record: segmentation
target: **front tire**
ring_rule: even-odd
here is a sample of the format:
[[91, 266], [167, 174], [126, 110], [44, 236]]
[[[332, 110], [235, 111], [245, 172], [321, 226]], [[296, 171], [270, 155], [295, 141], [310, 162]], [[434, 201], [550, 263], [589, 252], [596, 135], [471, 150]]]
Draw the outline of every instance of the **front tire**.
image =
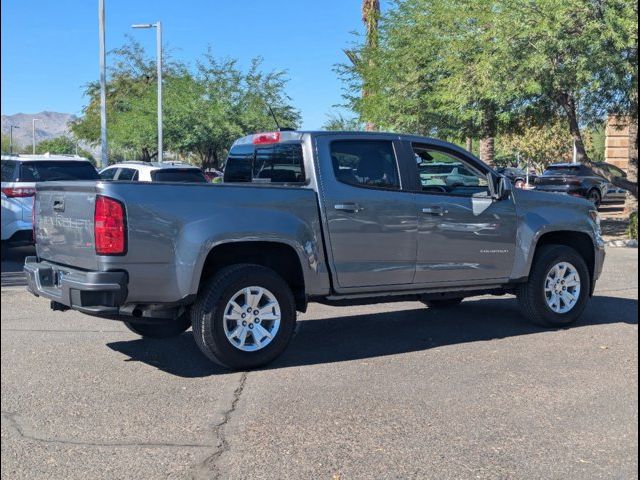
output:
[[230, 369], [243, 370], [260, 367], [272, 361], [282, 353], [292, 337], [296, 321], [296, 311], [293, 293], [287, 283], [274, 271], [258, 265], [242, 264], [224, 268], [220, 271], [203, 286], [192, 309], [193, 334], [197, 345], [208, 358], [218, 364]]
[[561, 327], [569, 325], [578, 319], [586, 307], [589, 297], [591, 279], [588, 267], [582, 256], [572, 248], [561, 245], [544, 245], [536, 254], [528, 281], [520, 286], [517, 291], [517, 297], [522, 313], [532, 322], [539, 325], [550, 327]]
[[602, 199], [600, 192], [596, 189], [593, 189], [588, 192], [587, 196], [587, 200], [591, 201], [597, 208], [601, 205]]
[[176, 337], [186, 331], [191, 325], [191, 320], [189, 314], [185, 314], [176, 319], [164, 322], [152, 323], [124, 322], [127, 328], [133, 332], [145, 338], [150, 338], [159, 339]]

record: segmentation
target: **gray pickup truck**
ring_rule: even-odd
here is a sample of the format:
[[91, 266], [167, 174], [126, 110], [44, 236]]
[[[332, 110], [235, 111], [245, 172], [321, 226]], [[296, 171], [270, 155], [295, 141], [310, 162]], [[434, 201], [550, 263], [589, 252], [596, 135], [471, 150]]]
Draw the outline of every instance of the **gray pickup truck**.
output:
[[[550, 326], [564, 326], [579, 318], [593, 292], [605, 258], [598, 214], [592, 204], [582, 199], [510, 188], [510, 182], [463, 149], [443, 141], [408, 135], [372, 133], [282, 131], [248, 136], [237, 140], [230, 150], [223, 184], [143, 183], [98, 181], [84, 182], [55, 182], [37, 185], [35, 223], [37, 257], [27, 257], [24, 268], [32, 294], [50, 299], [53, 310], [73, 309], [91, 315], [124, 321], [133, 332], [153, 338], [177, 336], [191, 327], [198, 347], [212, 360], [231, 369], [257, 368], [281, 355], [293, 335], [297, 311], [305, 311], [310, 301], [341, 306], [418, 299], [431, 308], [452, 307], [467, 297], [486, 294], [516, 294], [523, 313], [534, 322]], [[429, 164], [462, 166], [475, 181], [461, 181], [459, 175], [429, 177]]]

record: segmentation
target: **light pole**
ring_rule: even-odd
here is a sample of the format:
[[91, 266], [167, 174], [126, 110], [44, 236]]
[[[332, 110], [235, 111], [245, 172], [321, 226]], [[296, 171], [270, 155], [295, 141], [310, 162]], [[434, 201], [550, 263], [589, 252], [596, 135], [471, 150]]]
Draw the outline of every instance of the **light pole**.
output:
[[35, 154], [36, 152], [35, 129], [35, 122], [40, 120], [36, 118], [33, 118], [32, 121], [32, 153]]
[[157, 21], [156, 23], [150, 24], [136, 24], [132, 25], [132, 28], [141, 28], [145, 29], [152, 28], [156, 28], [156, 32], [157, 78], [158, 85], [157, 86], [157, 119], [158, 141], [158, 161], [162, 162], [163, 158], [163, 134], [162, 97], [162, 33], [161, 22]]
[[13, 130], [15, 128], [21, 128], [19, 127], [20, 126], [10, 125], [10, 141], [9, 145], [10, 155], [14, 154], [13, 153], [13, 140], [12, 142]]
[[103, 168], [108, 166], [107, 124], [106, 109], [106, 60], [105, 37], [105, 11], [104, 0], [99, 0], [99, 55], [100, 99], [100, 117], [101, 139], [101, 163]]

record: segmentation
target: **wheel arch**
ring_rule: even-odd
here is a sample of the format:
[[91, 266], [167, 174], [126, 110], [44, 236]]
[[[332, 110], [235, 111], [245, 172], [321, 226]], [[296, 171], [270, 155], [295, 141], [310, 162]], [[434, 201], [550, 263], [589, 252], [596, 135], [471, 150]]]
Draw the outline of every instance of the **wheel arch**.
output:
[[587, 265], [590, 276], [590, 295], [592, 295], [595, 285], [595, 245], [591, 236], [586, 233], [577, 231], [551, 231], [543, 234], [538, 238], [535, 244], [534, 251], [531, 262], [529, 266], [529, 273], [542, 246], [549, 245], [562, 245], [573, 249], [579, 253], [584, 259]]
[[206, 280], [222, 268], [236, 264], [250, 264], [261, 265], [274, 271], [284, 279], [291, 289], [294, 295], [297, 310], [304, 312], [307, 306], [307, 299], [304, 274], [300, 257], [295, 248], [287, 243], [276, 241], [237, 241], [221, 243], [210, 249], [203, 263], [198, 280], [198, 291]]

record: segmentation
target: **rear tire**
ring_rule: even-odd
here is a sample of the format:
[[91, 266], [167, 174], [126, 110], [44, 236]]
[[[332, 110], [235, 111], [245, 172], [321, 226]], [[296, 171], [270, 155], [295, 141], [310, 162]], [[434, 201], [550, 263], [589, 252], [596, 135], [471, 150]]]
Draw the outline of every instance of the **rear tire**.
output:
[[464, 298], [451, 298], [453, 299], [432, 300], [428, 300], [424, 302], [428, 308], [435, 309], [443, 309], [455, 307], [461, 304]]
[[[528, 281], [518, 287], [516, 294], [522, 312], [532, 323], [549, 327], [561, 327], [569, 325], [578, 319], [586, 307], [589, 297], [591, 278], [586, 262], [580, 254], [572, 248], [561, 245], [546, 245], [541, 247], [535, 256]], [[574, 286], [569, 288], [575, 290], [570, 295], [576, 299], [574, 303], [558, 300], [556, 305], [552, 307], [554, 294], [558, 296], [566, 295], [567, 290], [563, 285], [564, 276], [554, 275], [553, 271], [558, 266], [569, 266], [569, 272], [574, 271], [578, 278], [579, 289], [577, 294]], [[571, 280], [567, 277], [567, 286], [571, 283], [576, 284], [575, 279]], [[554, 278], [558, 277], [559, 283]], [[550, 287], [550, 291], [546, 291]]]
[[176, 337], [186, 331], [191, 325], [191, 320], [189, 314], [185, 314], [174, 320], [158, 323], [150, 323], [124, 322], [127, 328], [133, 332], [145, 338], [150, 338], [159, 339]]
[[194, 338], [201, 351], [212, 361], [226, 368], [237, 370], [253, 369], [264, 365], [272, 361], [284, 351], [293, 335], [296, 321], [296, 312], [294, 296], [288, 284], [275, 272], [262, 266], [246, 264], [239, 264], [222, 269], [203, 286], [191, 311]]

